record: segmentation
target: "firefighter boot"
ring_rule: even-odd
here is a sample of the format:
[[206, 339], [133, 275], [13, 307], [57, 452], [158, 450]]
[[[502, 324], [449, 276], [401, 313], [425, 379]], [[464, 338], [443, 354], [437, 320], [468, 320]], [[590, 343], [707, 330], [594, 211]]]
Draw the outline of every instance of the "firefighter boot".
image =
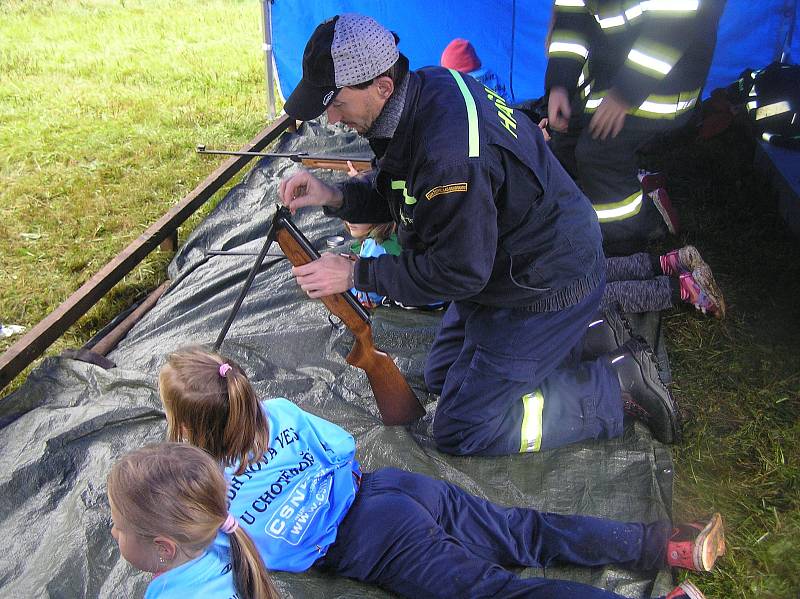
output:
[[616, 351], [606, 355], [619, 380], [626, 413], [646, 424], [656, 439], [665, 444], [678, 443], [681, 436], [681, 425], [679, 411], [672, 395], [663, 382], [658, 372], [655, 355], [645, 341], [637, 338], [632, 338]]
[[632, 331], [629, 323], [616, 306], [604, 311], [598, 312], [597, 316], [589, 323], [584, 341], [582, 360], [591, 360], [614, 351], [623, 345], [626, 341], [632, 337]]

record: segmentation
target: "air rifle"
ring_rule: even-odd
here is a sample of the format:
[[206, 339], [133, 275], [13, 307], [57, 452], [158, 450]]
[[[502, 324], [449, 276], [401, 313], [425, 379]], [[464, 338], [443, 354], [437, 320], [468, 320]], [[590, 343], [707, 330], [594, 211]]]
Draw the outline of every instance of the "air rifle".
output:
[[195, 147], [198, 154], [216, 154], [240, 156], [268, 157], [277, 158], [287, 158], [308, 168], [318, 168], [336, 170], [349, 171], [349, 161], [355, 170], [362, 172], [372, 169], [371, 161], [362, 156], [354, 157], [331, 155], [312, 155], [305, 152], [287, 153], [244, 152], [236, 151], [208, 150], [204, 144], [200, 144]]
[[[365, 371], [383, 422], [387, 426], [410, 424], [426, 413], [411, 388], [389, 355], [374, 346], [369, 315], [350, 291], [320, 298], [330, 312], [339, 318], [355, 336], [354, 346], [345, 361]], [[306, 264], [321, 256], [292, 221], [290, 212], [284, 207], [279, 207], [271, 223], [265, 244], [249, 273], [242, 290], [214, 346], [214, 350], [218, 351], [243, 299], [262, 263], [272, 242], [276, 240], [289, 261], [295, 266]]]

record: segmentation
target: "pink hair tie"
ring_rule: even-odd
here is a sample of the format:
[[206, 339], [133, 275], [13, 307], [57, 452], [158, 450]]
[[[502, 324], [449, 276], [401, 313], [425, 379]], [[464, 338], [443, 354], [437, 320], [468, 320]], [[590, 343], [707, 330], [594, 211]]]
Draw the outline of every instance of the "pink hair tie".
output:
[[229, 512], [224, 523], [220, 526], [220, 530], [224, 533], [229, 535], [235, 532], [238, 527], [238, 520], [232, 515]]
[[232, 370], [232, 368], [228, 363], [224, 363], [219, 366], [219, 374], [222, 378], [226, 378], [227, 373], [231, 370]]

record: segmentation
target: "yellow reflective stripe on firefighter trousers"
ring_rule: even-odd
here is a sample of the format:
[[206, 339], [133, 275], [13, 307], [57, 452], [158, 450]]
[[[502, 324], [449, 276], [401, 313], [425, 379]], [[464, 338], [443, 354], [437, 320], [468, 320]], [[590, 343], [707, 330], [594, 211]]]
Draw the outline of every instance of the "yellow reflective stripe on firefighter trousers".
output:
[[523, 407], [523, 418], [521, 428], [521, 435], [520, 452], [536, 452], [540, 450], [543, 430], [543, 416], [544, 398], [540, 389], [537, 389], [531, 393], [527, 394], [522, 397]]
[[643, 197], [643, 193], [640, 189], [624, 199], [618, 202], [611, 203], [593, 204], [593, 206], [601, 223], [617, 221], [632, 217], [638, 214], [641, 209]]

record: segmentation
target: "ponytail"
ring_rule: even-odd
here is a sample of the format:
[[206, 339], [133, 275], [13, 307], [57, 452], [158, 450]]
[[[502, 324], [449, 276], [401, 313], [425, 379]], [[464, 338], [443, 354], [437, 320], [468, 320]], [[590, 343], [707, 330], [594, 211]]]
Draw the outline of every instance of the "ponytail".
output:
[[233, 532], [229, 534], [231, 560], [234, 576], [234, 583], [239, 595], [244, 599], [279, 599], [279, 595], [270, 578], [255, 545], [250, 537], [241, 527], [237, 527]]
[[197, 555], [210, 546], [220, 532], [226, 533], [230, 541], [230, 556], [235, 586], [241, 599], [275, 599], [279, 597], [256, 548], [248, 534], [238, 526], [238, 521], [227, 511], [227, 484], [218, 463], [202, 449], [184, 443], [161, 443], [140, 448], [125, 455], [113, 466], [108, 478], [108, 492], [110, 501], [134, 534], [145, 539], [154, 539], [160, 535], [173, 539], [180, 551], [189, 556]]
[[227, 466], [239, 463], [236, 475], [241, 475], [249, 464], [260, 461], [267, 450], [269, 441], [268, 424], [263, 410], [247, 377], [239, 366], [227, 360], [224, 364], [231, 364], [231, 369], [226, 376], [228, 405], [228, 417], [223, 432], [223, 462]]
[[243, 369], [233, 361], [200, 348], [186, 348], [171, 354], [159, 374], [159, 390], [168, 420], [167, 438], [172, 441], [186, 441], [205, 450], [225, 466], [239, 465], [235, 475], [241, 475], [250, 464], [259, 461], [268, 449], [269, 437], [268, 422], [258, 399]]

